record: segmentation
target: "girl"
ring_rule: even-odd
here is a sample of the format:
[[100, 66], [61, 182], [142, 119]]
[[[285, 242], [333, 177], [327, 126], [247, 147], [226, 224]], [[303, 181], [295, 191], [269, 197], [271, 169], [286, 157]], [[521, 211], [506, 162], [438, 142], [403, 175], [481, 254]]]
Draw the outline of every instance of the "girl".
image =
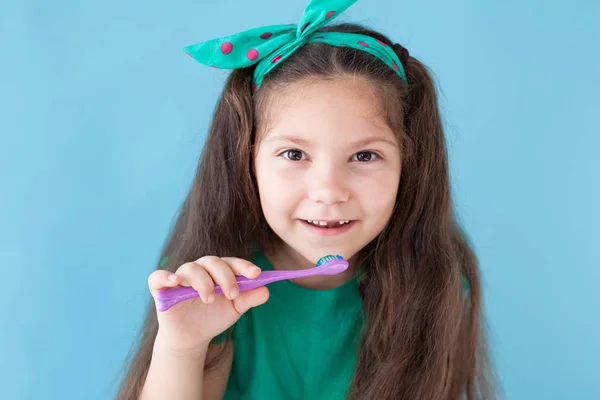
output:
[[[200, 298], [185, 301], [162, 313], [151, 302], [140, 342], [120, 391], [119, 399], [426, 399], [491, 398], [492, 392], [481, 315], [481, 292], [476, 258], [453, 217], [446, 149], [434, 85], [425, 67], [403, 48], [379, 33], [354, 24], [326, 25], [355, 1], [312, 1], [297, 26], [281, 25], [258, 28], [185, 48], [193, 58], [208, 65], [232, 69], [220, 98], [192, 187], [164, 249], [158, 269], [148, 277], [151, 294], [181, 285], [194, 287]], [[313, 268], [320, 256], [338, 254], [349, 260], [350, 267], [340, 275], [283, 281], [240, 294], [234, 276], [256, 277], [264, 270]], [[224, 296], [212, 293], [215, 283], [224, 288]]]

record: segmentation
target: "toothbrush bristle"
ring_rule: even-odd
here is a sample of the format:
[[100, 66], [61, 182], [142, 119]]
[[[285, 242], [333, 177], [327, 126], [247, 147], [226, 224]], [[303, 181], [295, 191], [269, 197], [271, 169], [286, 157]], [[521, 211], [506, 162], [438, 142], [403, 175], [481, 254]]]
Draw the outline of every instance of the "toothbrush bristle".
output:
[[339, 255], [328, 255], [323, 257], [322, 257], [317, 261], [316, 266], [317, 267], [321, 266], [323, 264], [336, 259], [343, 259], [343, 257]]

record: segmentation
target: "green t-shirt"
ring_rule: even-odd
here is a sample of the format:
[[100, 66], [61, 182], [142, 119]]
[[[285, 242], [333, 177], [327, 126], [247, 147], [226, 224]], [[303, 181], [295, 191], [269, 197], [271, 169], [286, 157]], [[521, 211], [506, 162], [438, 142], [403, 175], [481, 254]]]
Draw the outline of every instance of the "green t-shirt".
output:
[[[233, 327], [232, 336], [234, 347], [233, 365], [224, 398], [226, 400], [249, 399], [248, 400], [345, 399], [354, 371], [357, 350], [362, 332], [361, 301], [357, 288], [359, 274], [342, 286], [329, 290], [314, 290], [303, 288], [289, 281], [282, 281], [269, 284], [270, 298], [266, 303], [245, 313]], [[251, 260], [263, 270], [274, 269], [264, 255], [256, 253]]]

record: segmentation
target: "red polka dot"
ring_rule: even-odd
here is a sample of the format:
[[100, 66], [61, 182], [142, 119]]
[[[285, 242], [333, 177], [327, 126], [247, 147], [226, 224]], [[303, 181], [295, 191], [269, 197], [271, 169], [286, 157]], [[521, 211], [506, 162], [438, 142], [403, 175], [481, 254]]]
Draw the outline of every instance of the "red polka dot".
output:
[[271, 61], [273, 63], [275, 63], [281, 60], [282, 56], [280, 55], [276, 55], [278, 56], [273, 57]]
[[392, 61], [392, 65], [395, 70], [398, 71], [399, 69], [397, 65], [394, 61]]
[[301, 32], [303, 32], [309, 24], [309, 22], [308, 22], [304, 24], [301, 29]]
[[382, 46], [387, 47], [387, 44], [382, 41], [377, 39], [376, 41], [382, 45]]
[[258, 55], [258, 51], [255, 49], [250, 49], [247, 53], [247, 58], [252, 61], [257, 59], [259, 54]]
[[233, 48], [233, 44], [230, 42], [224, 42], [221, 46], [221, 52], [224, 54], [230, 54]]
[[260, 37], [263, 39], [267, 39], [271, 37], [272, 35], [272, 33], [270, 32], [267, 32], [263, 33]]
[[365, 46], [363, 47], [368, 47], [370, 46], [366, 43], [362, 41], [361, 41], [357, 43], [359, 44], [357, 45]]
[[329, 11], [326, 15], [326, 19], [328, 19], [334, 15], [335, 13], [335, 11]]

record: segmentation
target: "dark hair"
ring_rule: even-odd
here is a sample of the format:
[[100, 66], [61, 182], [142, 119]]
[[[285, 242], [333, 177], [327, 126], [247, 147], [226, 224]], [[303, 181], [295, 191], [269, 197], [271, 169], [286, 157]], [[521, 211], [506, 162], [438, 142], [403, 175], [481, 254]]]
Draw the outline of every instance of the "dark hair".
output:
[[[360, 345], [353, 379], [348, 394], [348, 399], [459, 399], [494, 398], [493, 382], [483, 326], [481, 289], [477, 261], [471, 247], [453, 215], [445, 138], [439, 113], [435, 86], [426, 67], [382, 34], [354, 24], [337, 24], [319, 30], [359, 33], [371, 36], [391, 46], [404, 61], [408, 85], [392, 69], [370, 54], [347, 47], [336, 47], [321, 43], [311, 43], [302, 47], [265, 77], [261, 87], [253, 95], [252, 80], [253, 67], [235, 70], [229, 76], [219, 100], [194, 180], [161, 256], [170, 256], [165, 268], [173, 272], [182, 264], [206, 255], [250, 257], [253, 242], [264, 248], [277, 245], [278, 240], [267, 224], [261, 210], [253, 166], [253, 150], [267, 105], [280, 87], [306, 79], [333, 79], [343, 76], [360, 76], [371, 82], [379, 97], [389, 125], [398, 136], [403, 151], [402, 170], [395, 209], [389, 223], [381, 234], [360, 253], [369, 260], [369, 267], [359, 284], [366, 324]], [[136, 399], [145, 381], [158, 328], [155, 307], [151, 300], [142, 335], [120, 390], [119, 399]], [[217, 355], [207, 360], [207, 369], [219, 362]], [[469, 292], [463, 291], [461, 276], [468, 282]]]

